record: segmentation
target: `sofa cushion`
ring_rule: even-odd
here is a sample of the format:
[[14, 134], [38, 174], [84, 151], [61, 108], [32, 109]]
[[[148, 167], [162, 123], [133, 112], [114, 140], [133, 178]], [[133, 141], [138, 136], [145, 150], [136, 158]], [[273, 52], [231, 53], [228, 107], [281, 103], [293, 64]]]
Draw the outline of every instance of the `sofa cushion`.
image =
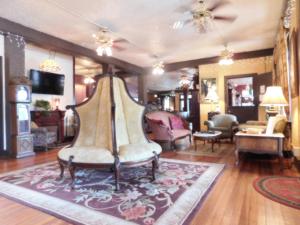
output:
[[149, 119], [147, 120], [151, 123], [154, 123], [158, 125], [165, 125], [163, 121], [161, 120], [153, 119]]
[[169, 117], [170, 125], [172, 130], [177, 129], [184, 129], [184, 125], [183, 121], [180, 117], [176, 116], [171, 116]]
[[154, 153], [152, 152], [157, 152], [155, 153], [160, 154], [162, 150], [160, 145], [156, 144], [158, 143], [150, 142], [152, 143], [139, 143], [133, 144], [123, 145], [119, 147], [119, 157], [121, 162], [128, 162], [141, 161], [146, 160], [154, 156]]
[[114, 163], [114, 158], [112, 154], [108, 149], [96, 147], [97, 146], [88, 146], [84, 147], [80, 146], [82, 147], [77, 147], [65, 148], [61, 149], [58, 153], [58, 157], [64, 161], [68, 161], [70, 156], [74, 156], [73, 162], [78, 163], [86, 163], [90, 164], [99, 163], [105, 163], [110, 164]]
[[175, 129], [177, 130], [172, 130], [173, 140], [186, 136], [191, 134], [191, 131], [190, 130], [182, 129]]

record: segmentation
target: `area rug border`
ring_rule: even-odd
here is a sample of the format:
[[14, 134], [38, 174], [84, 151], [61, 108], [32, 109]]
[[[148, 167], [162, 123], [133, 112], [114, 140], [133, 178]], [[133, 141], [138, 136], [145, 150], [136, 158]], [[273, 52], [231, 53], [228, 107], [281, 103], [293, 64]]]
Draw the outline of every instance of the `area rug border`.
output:
[[[0, 181], [0, 195], [17, 202], [32, 208], [37, 209], [48, 214], [56, 217], [62, 220], [78, 224], [82, 224], [99, 225], [103, 224], [102, 218], [105, 217], [105, 224], [137, 225], [136, 223], [128, 221], [103, 213], [99, 211], [95, 211], [68, 201], [19, 186]], [[155, 224], [171, 225], [178, 224], [187, 225], [193, 218], [195, 213], [200, 207], [218, 178], [221, 174], [226, 164], [199, 162], [192, 162], [184, 160], [161, 158], [161, 162], [172, 162], [185, 164], [202, 165], [210, 166], [194, 184], [188, 189], [177, 199], [176, 204], [172, 205], [156, 222]], [[32, 169], [42, 167], [49, 164], [53, 164], [55, 161], [50, 162], [28, 167], [0, 174], [0, 177], [6, 176]], [[89, 221], [86, 220], [88, 214]], [[99, 219], [99, 214], [101, 218]]]
[[278, 203], [286, 206], [289, 207], [300, 210], [300, 207], [292, 204], [288, 204], [288, 203], [277, 196], [272, 194], [273, 193], [265, 192], [259, 188], [260, 181], [264, 180], [268, 178], [276, 178], [280, 177], [289, 178], [294, 178], [296, 177], [286, 176], [280, 176], [274, 175], [272, 176], [267, 176], [257, 177], [257, 178], [253, 180], [253, 186], [256, 191], [263, 196], [268, 199]]

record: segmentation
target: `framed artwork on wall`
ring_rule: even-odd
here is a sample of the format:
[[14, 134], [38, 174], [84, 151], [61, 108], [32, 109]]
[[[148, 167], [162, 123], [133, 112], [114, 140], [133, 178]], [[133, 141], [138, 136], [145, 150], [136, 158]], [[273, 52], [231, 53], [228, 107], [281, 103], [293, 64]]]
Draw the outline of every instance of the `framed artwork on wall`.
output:
[[200, 103], [209, 103], [213, 102], [209, 99], [207, 97], [213, 93], [213, 94], [217, 94], [218, 93], [217, 86], [217, 78], [201, 78], [200, 87]]

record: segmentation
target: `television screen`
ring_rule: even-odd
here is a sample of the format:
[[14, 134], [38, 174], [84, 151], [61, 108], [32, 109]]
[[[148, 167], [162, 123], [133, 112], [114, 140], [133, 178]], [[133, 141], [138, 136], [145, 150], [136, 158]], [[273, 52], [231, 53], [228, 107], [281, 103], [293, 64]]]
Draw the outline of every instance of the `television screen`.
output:
[[32, 93], [46, 94], [57, 95], [63, 95], [64, 93], [64, 85], [65, 75], [60, 74], [56, 74], [48, 72], [40, 71], [31, 69], [30, 72], [30, 79], [32, 83]]

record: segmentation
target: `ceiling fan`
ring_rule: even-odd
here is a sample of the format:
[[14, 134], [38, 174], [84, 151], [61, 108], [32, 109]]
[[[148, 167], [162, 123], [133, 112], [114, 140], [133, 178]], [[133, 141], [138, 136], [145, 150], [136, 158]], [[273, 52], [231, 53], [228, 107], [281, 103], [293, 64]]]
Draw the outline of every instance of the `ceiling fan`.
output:
[[126, 49], [125, 47], [118, 45], [124, 43], [130, 43], [125, 39], [121, 38], [113, 39], [112, 35], [110, 33], [109, 35], [109, 30], [106, 28], [100, 28], [100, 29], [97, 34], [93, 34], [93, 38], [94, 38], [97, 45], [98, 46], [96, 50], [98, 55], [103, 56], [103, 55], [112, 56], [112, 50], [114, 49], [118, 51], [122, 51]]
[[198, 0], [195, 9], [191, 9], [191, 5], [184, 5], [180, 7], [176, 10], [177, 12], [184, 13], [188, 12], [191, 14], [192, 18], [187, 19], [183, 21], [177, 21], [173, 24], [173, 28], [175, 29], [179, 29], [183, 28], [183, 26], [193, 23], [193, 24], [199, 31], [200, 32], [205, 32], [211, 29], [212, 23], [215, 22], [219, 21], [228, 22], [233, 22], [236, 18], [236, 16], [230, 15], [231, 16], [226, 16], [216, 15], [215, 12], [216, 10], [225, 5], [230, 4], [230, 2], [225, 0], [219, 0], [216, 2], [211, 6], [207, 6], [207, 5], [204, 0]]

